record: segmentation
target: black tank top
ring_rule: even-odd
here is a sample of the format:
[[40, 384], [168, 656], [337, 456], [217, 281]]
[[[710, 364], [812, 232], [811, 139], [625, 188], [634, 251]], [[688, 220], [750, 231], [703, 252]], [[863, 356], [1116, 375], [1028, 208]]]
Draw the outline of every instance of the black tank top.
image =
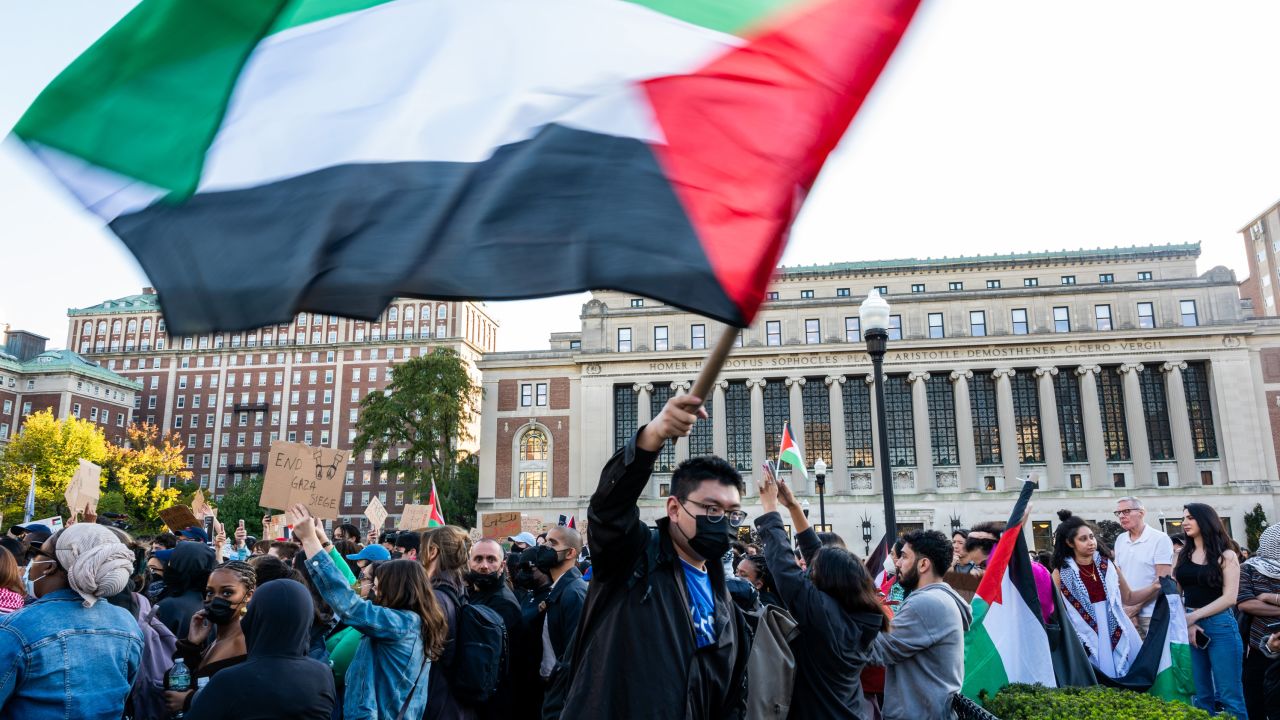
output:
[[1175, 570], [1175, 578], [1183, 590], [1185, 607], [1193, 609], [1202, 608], [1220, 597], [1222, 593], [1222, 583], [1220, 579], [1215, 582], [1212, 576], [1212, 568], [1206, 564], [1198, 564], [1189, 560], [1178, 564]]

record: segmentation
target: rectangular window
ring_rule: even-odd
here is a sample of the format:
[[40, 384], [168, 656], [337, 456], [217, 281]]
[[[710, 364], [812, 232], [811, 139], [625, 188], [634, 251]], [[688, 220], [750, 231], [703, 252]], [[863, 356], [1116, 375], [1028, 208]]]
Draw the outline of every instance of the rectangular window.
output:
[[1096, 379], [1100, 407], [1102, 412], [1104, 447], [1108, 461], [1128, 461], [1130, 457], [1125, 419], [1125, 407], [1122, 384], [1122, 379], [1115, 366], [1104, 366]]
[[638, 428], [638, 417], [636, 393], [631, 384], [621, 384], [614, 387], [614, 445], [615, 451], [624, 447], [636, 432]]
[[926, 285], [921, 283], [917, 284], [911, 284], [911, 293], [922, 293], [926, 292]]
[[970, 334], [974, 337], [982, 337], [987, 335], [986, 326], [985, 311], [970, 311]]
[[537, 471], [523, 471], [519, 473], [519, 480], [518, 485], [519, 497], [547, 497], [548, 493], [547, 473], [544, 469]]
[[781, 321], [766, 321], [766, 344], [769, 346], [779, 346], [782, 344]]
[[874, 288], [881, 297], [888, 295], [888, 286], [881, 286], [876, 286]]
[[631, 352], [632, 348], [632, 339], [631, 328], [619, 328], [617, 331], [617, 352]]
[[912, 405], [912, 390], [907, 380], [907, 375], [893, 375], [884, 377], [885, 407], [891, 466], [912, 466], [916, 465], [914, 433], [915, 433]]
[[970, 383], [970, 404], [977, 464], [982, 465], [998, 464], [1002, 462], [995, 379], [989, 372], [976, 372]]
[[1040, 432], [1040, 412], [1037, 379], [1032, 372], [1021, 371], [1011, 377], [1010, 381], [1015, 417], [1015, 430], [1018, 447], [1019, 461], [1023, 463], [1045, 463]]
[[706, 328], [705, 324], [695, 324], [691, 325], [690, 336], [690, 345], [691, 349], [706, 349]]
[[944, 319], [942, 313], [928, 313], [928, 337], [933, 338], [941, 338], [945, 337]]
[[1063, 275], [1060, 279], [1060, 285], [1076, 285], [1076, 277], [1073, 275]]
[[1149, 271], [1141, 271], [1137, 273], [1137, 277], [1138, 281], [1148, 281], [1152, 280], [1152, 273]]
[[1170, 460], [1174, 458], [1164, 379], [1157, 370], [1147, 369], [1138, 374], [1147, 432], [1151, 460]]
[[1024, 287], [1034, 287], [1038, 286], [1038, 278], [1024, 278], [1023, 283]]
[[1109, 273], [1103, 273], [1099, 275], [1099, 283], [1114, 283], [1114, 278], [1113, 274]]
[[963, 282], [959, 281], [951, 281], [948, 286], [949, 291], [958, 291], [963, 290]]
[[764, 406], [765, 448], [779, 448], [782, 428], [790, 420], [789, 390], [781, 379], [769, 379], [765, 385], [763, 396]]
[[1113, 486], [1116, 488], [1122, 488], [1126, 487], [1125, 476], [1124, 472], [1117, 472], [1113, 474]]
[[902, 315], [890, 315], [889, 326], [887, 329], [887, 336], [889, 340], [901, 340], [903, 335]]
[[1184, 391], [1191, 430], [1195, 459], [1209, 459], [1218, 457], [1213, 413], [1209, 390], [1206, 361], [1187, 362], [1187, 367], [1182, 370]]
[[861, 340], [860, 325], [860, 317], [847, 317], [844, 319], [845, 329], [845, 342], [857, 342]]
[[640, 298], [633, 298], [630, 302], [630, 306], [634, 308], [639, 308], [644, 306], [644, 300]]
[[1074, 489], [1083, 489], [1083, 484], [1082, 475], [1078, 473], [1074, 473], [1070, 475], [1070, 487]]
[[654, 326], [654, 351], [665, 351], [669, 349], [668, 326]]
[[1078, 376], [1070, 369], [1061, 369], [1054, 378], [1055, 395], [1061, 440], [1063, 462], [1087, 462], [1087, 454], [1084, 435], [1082, 409]]
[[997, 279], [998, 280], [987, 280], [986, 285], [987, 289], [997, 289], [1001, 288], [1001, 281]]
[[851, 296], [850, 288], [837, 288], [836, 293], [836, 297], [842, 297], [846, 298]]
[[1011, 312], [1011, 326], [1012, 334], [1019, 335], [1024, 335], [1028, 334], [1029, 330], [1028, 318], [1026, 309], [1013, 309]]
[[521, 384], [521, 399], [520, 403], [522, 407], [528, 407], [532, 405], [533, 401], [533, 384]]
[[546, 406], [548, 398], [548, 383], [537, 383], [535, 387], [536, 393], [536, 406]]
[[1150, 329], [1155, 327], [1154, 306], [1153, 302], [1139, 302], [1137, 305], [1137, 315], [1139, 328]]
[[1157, 487], [1169, 487], [1170, 481], [1169, 473], [1166, 471], [1157, 471], [1156, 473]]
[[1103, 304], [1094, 306], [1095, 314], [1095, 329], [1099, 331], [1109, 331], [1113, 329], [1110, 305]]
[[777, 291], [768, 291], [766, 294], [766, 300], [779, 300], [779, 295]]
[[820, 319], [806, 319], [805, 324], [806, 344], [818, 344], [821, 342]]
[[1178, 303], [1180, 307], [1181, 323], [1183, 327], [1194, 327], [1198, 325], [1197, 309], [1195, 300], [1182, 300]]
[[932, 448], [932, 459], [935, 466], [953, 466], [959, 463], [958, 441], [955, 417], [954, 392], [950, 378], [944, 374], [932, 374], [926, 382], [926, 393], [929, 416], [929, 426]]
[[1201, 476], [1201, 482], [1203, 486], [1211, 486], [1214, 484], [1213, 479], [1213, 472], [1210, 470], [1201, 470], [1200, 474]]
[[695, 423], [689, 437], [689, 457], [697, 457], [714, 454], [714, 435], [713, 420], [711, 416], [711, 403], [706, 403], [703, 408], [707, 411], [708, 417]]
[[1069, 332], [1071, 328], [1070, 326], [1069, 307], [1053, 307], [1054, 331], [1060, 333]]
[[751, 429], [752, 412], [751, 407], [751, 392], [744, 381], [730, 381], [725, 391], [725, 416], [722, 420], [725, 424], [727, 441], [727, 461], [739, 470], [749, 470], [752, 465], [751, 446], [752, 442]]
[[848, 467], [859, 468], [866, 468], [875, 466], [872, 438], [872, 419], [870, 399], [870, 386], [859, 379], [850, 377], [842, 387], [842, 396], [845, 420], [845, 441]]
[[[649, 406], [650, 417], [657, 417], [673, 393], [670, 383], [662, 382], [655, 382], [649, 398], [650, 408]], [[666, 442], [659, 452], [654, 464], [654, 470], [660, 472], [669, 472], [673, 470], [675, 465], [675, 443]]]
[[810, 289], [811, 290], [801, 290], [801, 299], [810, 299], [814, 297], [814, 291]]
[[820, 458], [826, 461], [832, 459], [832, 443], [830, 405], [830, 393], [822, 376], [807, 378], [801, 389], [804, 420], [804, 449], [806, 462], [813, 464]]

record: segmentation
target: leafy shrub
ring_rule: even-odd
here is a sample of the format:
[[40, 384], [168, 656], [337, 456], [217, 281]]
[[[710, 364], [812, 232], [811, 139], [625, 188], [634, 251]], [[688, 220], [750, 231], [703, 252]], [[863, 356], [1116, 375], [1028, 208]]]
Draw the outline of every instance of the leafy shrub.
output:
[[1207, 712], [1182, 703], [1164, 700], [1148, 694], [1098, 686], [1083, 688], [1046, 688], [1039, 685], [1013, 684], [1002, 689], [993, 697], [985, 699], [985, 709], [1002, 720], [1209, 720], [1210, 716]]

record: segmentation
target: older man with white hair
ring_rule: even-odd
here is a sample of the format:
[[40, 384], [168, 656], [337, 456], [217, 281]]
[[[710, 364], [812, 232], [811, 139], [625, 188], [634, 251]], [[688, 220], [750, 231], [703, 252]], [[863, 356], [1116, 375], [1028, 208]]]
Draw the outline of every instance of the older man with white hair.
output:
[[[1131, 587], [1144, 587], [1156, 582], [1156, 578], [1170, 576], [1172, 572], [1173, 554], [1172, 540], [1165, 533], [1146, 524], [1144, 504], [1137, 497], [1127, 496], [1117, 500], [1115, 515], [1125, 532], [1117, 537], [1114, 550], [1116, 563]], [[1144, 604], [1126, 607], [1126, 612], [1132, 618], [1141, 637], [1145, 639], [1154, 609], [1155, 602], [1155, 597]]]

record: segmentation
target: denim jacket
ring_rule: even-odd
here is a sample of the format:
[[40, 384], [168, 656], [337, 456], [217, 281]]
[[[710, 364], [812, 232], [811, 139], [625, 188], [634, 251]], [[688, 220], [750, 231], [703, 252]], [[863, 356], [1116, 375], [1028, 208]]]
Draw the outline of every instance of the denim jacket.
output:
[[90, 608], [84, 608], [82, 598], [69, 588], [51, 592], [27, 607], [0, 619], [0, 720], [119, 720], [139, 666], [142, 649], [142, 633], [135, 618], [127, 611], [100, 600]]
[[431, 663], [424, 657], [420, 618], [414, 612], [381, 607], [356, 595], [329, 555], [322, 554], [307, 558], [312, 580], [317, 590], [338, 618], [364, 635], [345, 675], [344, 720], [395, 720], [416, 679], [418, 687], [405, 714], [405, 718], [420, 718], [428, 702], [427, 682]]

